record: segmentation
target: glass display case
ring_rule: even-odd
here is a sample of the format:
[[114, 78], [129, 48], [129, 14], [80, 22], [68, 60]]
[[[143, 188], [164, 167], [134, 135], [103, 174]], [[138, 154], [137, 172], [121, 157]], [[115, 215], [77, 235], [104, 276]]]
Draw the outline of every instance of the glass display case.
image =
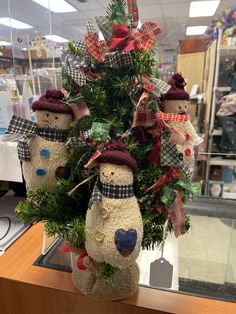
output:
[[[172, 234], [166, 241], [163, 257], [173, 265], [173, 273], [170, 291], [232, 302], [236, 302], [236, 253], [235, 249], [236, 241], [236, 202], [229, 200], [218, 200], [217, 198], [201, 197], [186, 206], [186, 212], [191, 216], [191, 228], [186, 236], [176, 239]], [[68, 272], [72, 271], [74, 258], [73, 253], [63, 253], [59, 248], [65, 244], [64, 239], [59, 239], [44, 256], [43, 254], [36, 260], [34, 265], [45, 267]], [[140, 269], [140, 285], [157, 289], [168, 289], [165, 287], [150, 284], [151, 278], [156, 276], [150, 264], [161, 257], [161, 249], [157, 247], [153, 250], [143, 250], [138, 258], [138, 262]]]

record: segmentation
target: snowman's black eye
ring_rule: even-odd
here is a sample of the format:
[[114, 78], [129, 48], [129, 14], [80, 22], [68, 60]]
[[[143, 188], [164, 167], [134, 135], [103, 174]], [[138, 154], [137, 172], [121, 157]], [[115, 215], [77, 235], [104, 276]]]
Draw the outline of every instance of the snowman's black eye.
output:
[[185, 105], [185, 108], [187, 108], [187, 105]]
[[47, 112], [46, 116], [49, 117], [49, 114]]
[[59, 118], [56, 116], [55, 119], [56, 120]]
[[102, 172], [103, 175], [106, 173]]
[[111, 172], [111, 175], [114, 175], [114, 172]]
[[179, 109], [181, 109], [181, 106], [179, 106]]

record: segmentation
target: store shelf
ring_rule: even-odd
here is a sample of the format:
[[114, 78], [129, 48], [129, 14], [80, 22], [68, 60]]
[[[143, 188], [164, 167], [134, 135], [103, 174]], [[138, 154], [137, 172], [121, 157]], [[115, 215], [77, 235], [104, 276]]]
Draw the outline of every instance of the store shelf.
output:
[[226, 87], [222, 86], [224, 87], [217, 87], [217, 91], [218, 90], [221, 92], [230, 92], [231, 91], [231, 87], [229, 86], [224, 86]]
[[221, 130], [223, 129], [214, 129], [212, 135], [215, 136], [222, 136], [223, 131]]
[[236, 166], [236, 159], [224, 159], [220, 157], [214, 157], [210, 159], [210, 165], [214, 165], [229, 166]]

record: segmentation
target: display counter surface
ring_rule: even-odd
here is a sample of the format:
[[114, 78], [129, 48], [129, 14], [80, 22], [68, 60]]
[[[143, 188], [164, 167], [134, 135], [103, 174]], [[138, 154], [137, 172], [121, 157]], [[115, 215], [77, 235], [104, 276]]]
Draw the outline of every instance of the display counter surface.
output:
[[220, 313], [236, 313], [236, 304], [185, 295], [177, 293], [164, 291], [148, 288], [140, 287], [137, 293], [130, 298], [116, 302], [102, 302], [83, 296], [73, 284], [70, 277], [70, 273], [34, 266], [33, 264], [41, 253], [41, 249], [43, 233], [43, 224], [38, 224], [30, 229], [5, 252], [0, 258], [0, 297], [1, 313], [6, 314], [60, 314], [81, 313], [98, 314], [102, 313], [106, 314], [131, 313], [129, 314], [150, 313], [179, 313], [183, 314]]

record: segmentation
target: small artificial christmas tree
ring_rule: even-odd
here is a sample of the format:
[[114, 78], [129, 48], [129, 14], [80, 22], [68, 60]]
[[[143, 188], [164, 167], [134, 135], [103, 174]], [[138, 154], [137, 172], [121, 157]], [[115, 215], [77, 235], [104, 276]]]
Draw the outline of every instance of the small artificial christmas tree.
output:
[[[112, 0], [107, 10], [107, 16], [95, 18], [107, 42], [101, 42], [92, 24], [88, 22], [84, 41], [70, 42], [64, 54], [62, 79], [63, 89], [66, 100], [77, 120], [70, 125], [69, 138], [66, 145], [69, 150], [68, 160], [74, 179], [57, 179], [57, 190], [52, 192], [39, 188], [29, 192], [27, 201], [19, 205], [19, 218], [26, 223], [45, 222], [45, 228], [49, 235], [58, 235], [66, 239], [72, 251], [76, 253], [76, 260], [72, 275], [73, 281], [84, 294], [103, 299], [118, 299], [126, 297], [135, 292], [138, 286], [139, 271], [135, 261], [141, 246], [150, 249], [162, 241], [164, 223], [169, 218], [168, 231], [174, 231], [176, 237], [186, 232], [189, 227], [189, 218], [184, 216], [183, 203], [197, 194], [199, 187], [190, 181], [191, 172], [181, 159], [178, 149], [180, 133], [162, 117], [166, 114], [160, 111], [160, 99], [170, 88], [177, 88], [155, 78], [156, 68], [153, 56], [155, 39], [161, 30], [155, 22], [144, 22], [141, 28], [137, 28], [137, 8], [136, 1], [128, 1], [129, 15], [125, 14], [126, 0]], [[177, 113], [177, 118], [182, 116]]]

